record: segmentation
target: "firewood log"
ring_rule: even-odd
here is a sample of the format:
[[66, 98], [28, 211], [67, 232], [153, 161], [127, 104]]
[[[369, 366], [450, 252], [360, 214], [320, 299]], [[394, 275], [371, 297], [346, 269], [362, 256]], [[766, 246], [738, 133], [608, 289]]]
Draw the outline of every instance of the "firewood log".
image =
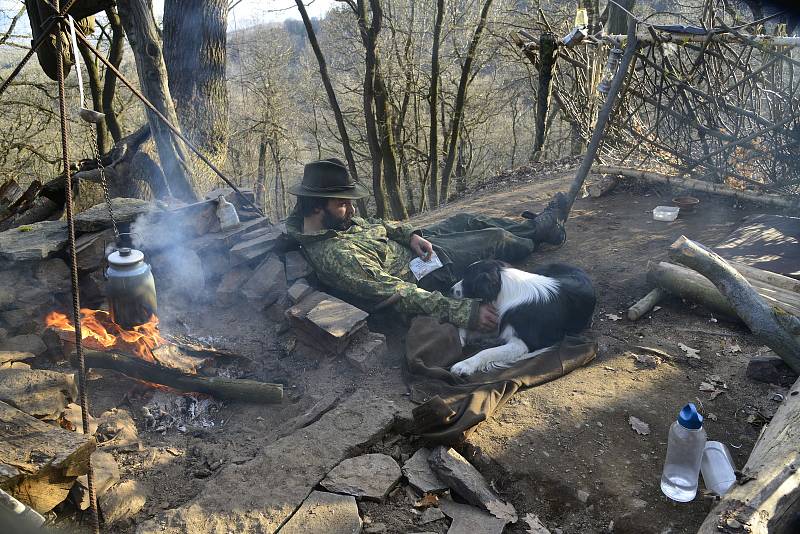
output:
[[115, 352], [86, 350], [85, 355], [86, 367], [112, 369], [133, 378], [167, 386], [180, 391], [204, 393], [223, 400], [232, 400], [256, 403], [280, 403], [283, 397], [283, 388], [281, 384], [266, 383], [244, 379], [230, 379], [219, 377], [204, 377], [185, 373], [177, 369], [168, 368], [148, 362], [142, 359]]

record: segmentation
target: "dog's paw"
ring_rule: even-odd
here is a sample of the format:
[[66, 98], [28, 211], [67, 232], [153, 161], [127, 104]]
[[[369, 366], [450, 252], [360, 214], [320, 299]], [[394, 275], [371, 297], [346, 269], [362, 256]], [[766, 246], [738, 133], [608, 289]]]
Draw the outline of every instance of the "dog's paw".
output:
[[450, 372], [455, 375], [460, 376], [468, 376], [472, 374], [476, 371], [475, 366], [467, 360], [465, 360], [455, 364], [450, 368]]

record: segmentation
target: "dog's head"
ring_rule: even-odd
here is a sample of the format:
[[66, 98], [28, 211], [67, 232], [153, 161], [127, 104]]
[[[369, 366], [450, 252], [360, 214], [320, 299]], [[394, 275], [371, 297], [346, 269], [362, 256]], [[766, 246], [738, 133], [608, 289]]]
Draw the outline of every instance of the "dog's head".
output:
[[481, 260], [468, 266], [462, 280], [452, 287], [451, 294], [457, 298], [469, 298], [480, 299], [486, 302], [493, 302], [497, 298], [502, 286], [502, 281], [501, 272], [507, 265], [501, 261], [493, 260]]

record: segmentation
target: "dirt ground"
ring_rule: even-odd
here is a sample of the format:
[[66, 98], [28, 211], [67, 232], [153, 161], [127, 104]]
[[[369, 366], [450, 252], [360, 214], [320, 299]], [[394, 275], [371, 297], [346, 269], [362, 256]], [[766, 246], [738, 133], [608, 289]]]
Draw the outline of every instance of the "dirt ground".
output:
[[[728, 444], [738, 468], [742, 467], [759, 434], [760, 423], [778, 408], [770, 394], [782, 389], [745, 378], [746, 362], [763, 348], [742, 326], [727, 322], [677, 298], [663, 302], [659, 310], [632, 324], [625, 317], [626, 308], [650, 290], [645, 276], [648, 260], [665, 260], [668, 245], [682, 234], [711, 246], [720, 241], [755, 209], [735, 207], [731, 200], [703, 196], [699, 210], [670, 223], [652, 221], [650, 210], [672, 198], [668, 191], [623, 185], [605, 198], [578, 200], [568, 223], [568, 241], [561, 249], [535, 253], [521, 268], [555, 260], [579, 265], [592, 276], [599, 298], [593, 329], [601, 349], [596, 361], [556, 381], [521, 392], [474, 432], [463, 452], [516, 508], [521, 518], [528, 513], [536, 514], [553, 533], [694, 533], [714, 502], [702, 496], [687, 504], [675, 504], [662, 495], [659, 484], [669, 426], [685, 402], [694, 401], [705, 415], [708, 437]], [[122, 479], [138, 479], [148, 490], [148, 501], [136, 523], [187, 502], [212, 481], [220, 465], [245, 462], [288, 430], [289, 423], [323, 397], [368, 388], [408, 404], [402, 377], [402, 323], [389, 326], [379, 316], [369, 327], [388, 334], [391, 350], [380, 368], [364, 376], [342, 360], [314, 360], [291, 347], [290, 337], [281, 333], [279, 323], [258, 310], [162, 303], [166, 330], [189, 332], [255, 360], [245, 376], [286, 384], [286, 401], [277, 407], [226, 403], [211, 418], [214, 426], [188, 426], [185, 433], [173, 428], [163, 433], [144, 431], [141, 408], [151, 393], [114, 372], [92, 373], [92, 414], [117, 406], [128, 408], [137, 421], [144, 451], [115, 454], [122, 466]], [[464, 210], [494, 215], [516, 215], [524, 209], [538, 210], [558, 190], [567, 189], [575, 170], [562, 168], [555, 174], [531, 175], [522, 171], [490, 184], [439, 211], [415, 219], [421, 225]], [[401, 487], [384, 503], [359, 503], [367, 532], [447, 532], [445, 520], [419, 526], [407, 492]], [[401, 461], [422, 445], [412, 437], [388, 435], [368, 452], [386, 452]], [[672, 355], [653, 369], [642, 368], [629, 353], [637, 345], [655, 347]], [[728, 388], [713, 400], [698, 388], [708, 375], [718, 375]], [[651, 433], [639, 436], [629, 425], [629, 415], [648, 423]], [[677, 344], [699, 349], [699, 360], [688, 359]], [[528, 532], [522, 520], [505, 532]], [[135, 532], [135, 523], [113, 530]]]

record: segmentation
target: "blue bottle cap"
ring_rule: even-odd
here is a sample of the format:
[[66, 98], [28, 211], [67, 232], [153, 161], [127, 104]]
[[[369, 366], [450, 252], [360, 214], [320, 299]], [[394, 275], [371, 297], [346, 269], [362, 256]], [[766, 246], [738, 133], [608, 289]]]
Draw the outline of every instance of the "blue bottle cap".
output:
[[703, 419], [702, 415], [697, 412], [696, 406], [692, 403], [688, 403], [680, 412], [677, 420], [680, 425], [687, 429], [694, 430], [700, 429], [702, 427]]

